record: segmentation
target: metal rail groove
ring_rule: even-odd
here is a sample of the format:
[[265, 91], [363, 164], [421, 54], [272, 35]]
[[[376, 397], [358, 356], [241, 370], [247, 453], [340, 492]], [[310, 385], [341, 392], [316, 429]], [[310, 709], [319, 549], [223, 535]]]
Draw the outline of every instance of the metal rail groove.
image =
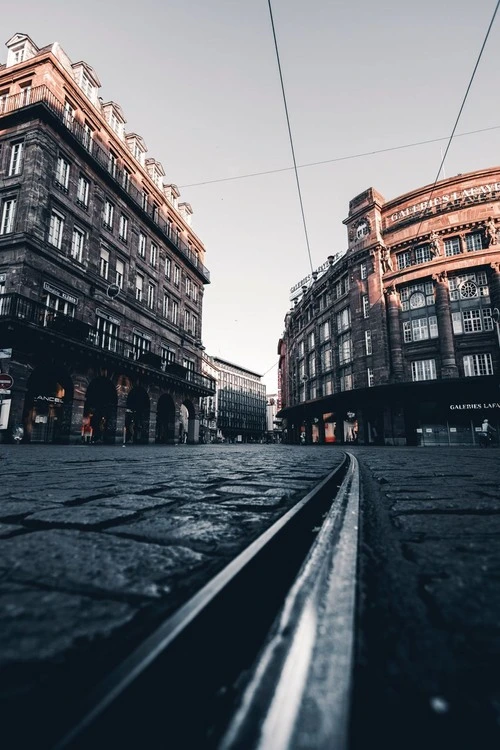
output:
[[[249, 736], [258, 728], [259, 750], [324, 746], [288, 744], [296, 734], [295, 727], [310, 723], [307, 715], [302, 715], [304, 701], [315, 700], [316, 710], [330, 717], [334, 703], [342, 720], [335, 720], [336, 732], [345, 733], [349, 684], [344, 680], [342, 690], [331, 691], [329, 673], [350, 674], [355, 577], [356, 551], [343, 542], [344, 533], [355, 534], [359, 486], [357, 460], [347, 453], [344, 462], [248, 547], [166, 621], [93, 691], [86, 701], [65, 719], [65, 731], [60, 730], [52, 750], [81, 750], [117, 747], [151, 750], [172, 750], [249, 747]], [[274, 735], [280, 700], [295, 700], [294, 725], [280, 726], [281, 744], [267, 738]], [[295, 658], [301, 670], [300, 689], [295, 697], [283, 692], [289, 679]], [[274, 697], [265, 709], [262, 704], [262, 675], [269, 686], [271, 673]], [[254, 663], [277, 620], [279, 627], [255, 670]], [[248, 684], [242, 706], [237, 710], [242, 690]], [[324, 726], [321, 733], [331, 737], [331, 728]], [[256, 710], [265, 720], [254, 721]]]

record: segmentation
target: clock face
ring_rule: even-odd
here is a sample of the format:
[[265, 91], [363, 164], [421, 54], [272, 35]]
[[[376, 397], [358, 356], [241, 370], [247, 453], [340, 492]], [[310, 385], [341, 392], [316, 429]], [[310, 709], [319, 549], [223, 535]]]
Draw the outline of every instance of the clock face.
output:
[[356, 239], [360, 239], [368, 235], [370, 231], [370, 227], [369, 222], [365, 219], [363, 219], [358, 225], [356, 229]]

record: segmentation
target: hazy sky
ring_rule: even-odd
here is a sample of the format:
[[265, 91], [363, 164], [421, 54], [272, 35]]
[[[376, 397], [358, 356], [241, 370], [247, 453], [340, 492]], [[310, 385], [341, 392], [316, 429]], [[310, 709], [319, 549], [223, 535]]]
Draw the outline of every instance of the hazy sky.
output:
[[[4, 4], [1, 24], [4, 42], [16, 32], [26, 32], [39, 47], [57, 40], [73, 61], [85, 60], [94, 68], [102, 84], [101, 95], [122, 105], [129, 130], [144, 136], [150, 155], [163, 163], [167, 180], [181, 187], [181, 199], [193, 205], [193, 229], [204, 242], [212, 283], [204, 289], [203, 342], [208, 352], [263, 374], [269, 392], [276, 390], [277, 345], [289, 303], [289, 288], [310, 272], [291, 157], [267, 0], [180, 0], [104, 1], [47, 0]], [[497, 0], [381, 0], [271, 0], [297, 161], [303, 165], [450, 135]], [[345, 219], [350, 199], [372, 185], [388, 199], [434, 181], [447, 140], [436, 143], [301, 168], [299, 174], [314, 268], [322, 264], [329, 254], [344, 251], [346, 244]], [[456, 133], [491, 128], [488, 132], [455, 138], [445, 165], [446, 176], [500, 164], [500, 124], [498, 90], [500, 15], [492, 30]], [[201, 185], [197, 183], [280, 169], [277, 173]]]

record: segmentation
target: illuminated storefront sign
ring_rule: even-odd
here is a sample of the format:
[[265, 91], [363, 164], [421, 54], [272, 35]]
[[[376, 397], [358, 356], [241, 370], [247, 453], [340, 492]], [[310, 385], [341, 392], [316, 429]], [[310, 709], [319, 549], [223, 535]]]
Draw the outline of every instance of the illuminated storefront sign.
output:
[[500, 402], [492, 402], [490, 403], [476, 403], [454, 404], [450, 404], [449, 409], [455, 411], [475, 410], [488, 409], [500, 409]]
[[43, 401], [51, 403], [60, 404], [64, 403], [63, 399], [55, 396], [49, 396], [39, 395], [34, 398], [35, 401]]

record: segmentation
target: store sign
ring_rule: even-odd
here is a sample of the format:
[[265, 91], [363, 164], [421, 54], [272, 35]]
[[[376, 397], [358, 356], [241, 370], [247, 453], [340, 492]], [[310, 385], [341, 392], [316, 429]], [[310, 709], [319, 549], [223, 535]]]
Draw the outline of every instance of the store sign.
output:
[[500, 182], [496, 182], [477, 186], [434, 197], [393, 213], [390, 217], [392, 222], [396, 222], [423, 212], [433, 210], [438, 211], [445, 208], [451, 204], [457, 208], [463, 205], [467, 205], [489, 199], [500, 191]]
[[[313, 274], [309, 274], [300, 281], [290, 288], [290, 294], [292, 299], [300, 294], [302, 286], [309, 285], [313, 278]], [[342, 253], [337, 253], [334, 257], [333, 263], [331, 265], [330, 261], [327, 261], [317, 268], [314, 273], [318, 275], [318, 277], [324, 274], [328, 269], [332, 265], [342, 256]]]
[[44, 290], [74, 305], [78, 305], [78, 298], [63, 291], [53, 286], [47, 282], [44, 282], [43, 287]]
[[34, 398], [35, 401], [45, 401], [45, 402], [61, 404], [64, 403], [63, 399], [58, 397], [52, 396], [47, 396], [39, 395]]
[[483, 402], [485, 403], [478, 403], [452, 404], [449, 406], [450, 410], [457, 411], [475, 410], [490, 409], [500, 409], [500, 402], [493, 402], [489, 403]]
[[96, 315], [118, 326], [120, 326], [121, 320], [112, 315], [98, 308], [96, 310]]

